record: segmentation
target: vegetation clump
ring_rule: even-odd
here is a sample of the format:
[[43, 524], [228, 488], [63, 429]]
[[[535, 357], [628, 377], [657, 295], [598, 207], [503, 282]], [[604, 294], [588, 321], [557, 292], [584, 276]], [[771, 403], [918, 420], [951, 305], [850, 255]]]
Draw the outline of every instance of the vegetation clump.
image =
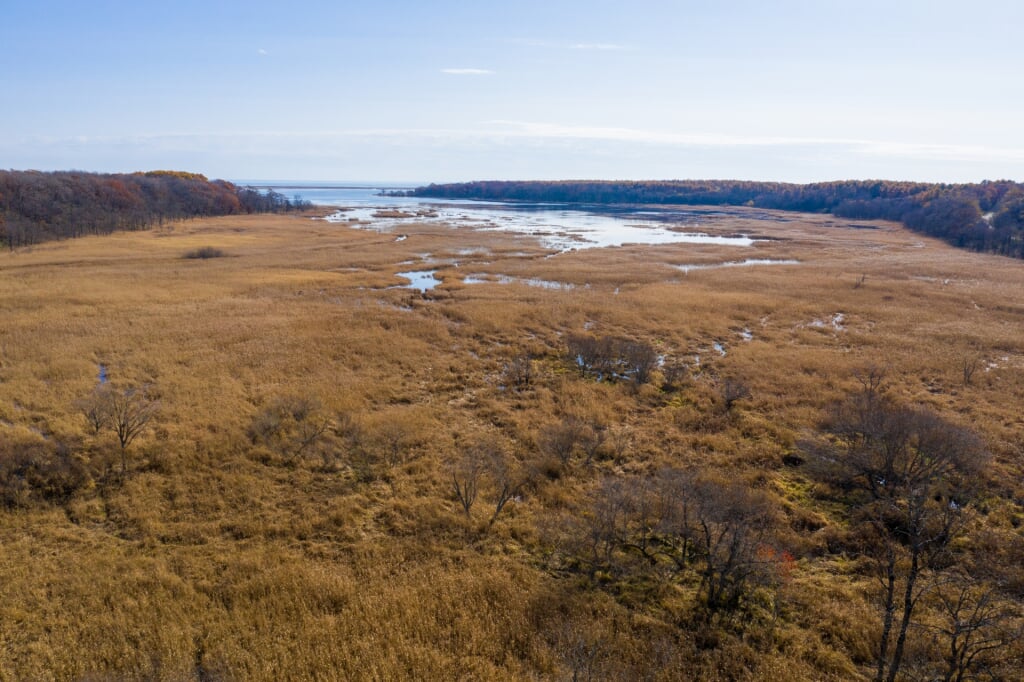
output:
[[227, 254], [221, 249], [209, 246], [206, 246], [184, 252], [183, 258], [188, 259], [208, 259], [225, 257]]
[[285, 458], [293, 458], [315, 448], [328, 432], [331, 426], [331, 419], [324, 414], [323, 408], [319, 401], [313, 398], [292, 395], [274, 397], [265, 404], [252, 419], [247, 431], [252, 443], [262, 445], [269, 448]]
[[74, 496], [92, 485], [92, 478], [85, 463], [75, 455], [67, 445], [59, 443], [9, 441], [2, 444], [0, 451], [0, 500], [7, 509], [32, 507], [37, 504], [65, 504]]
[[646, 342], [611, 336], [571, 335], [567, 341], [567, 356], [571, 363], [575, 364], [581, 373], [594, 376], [599, 379], [614, 381], [624, 379], [638, 384], [646, 384], [651, 380], [653, 371], [658, 367], [659, 357], [653, 346]]

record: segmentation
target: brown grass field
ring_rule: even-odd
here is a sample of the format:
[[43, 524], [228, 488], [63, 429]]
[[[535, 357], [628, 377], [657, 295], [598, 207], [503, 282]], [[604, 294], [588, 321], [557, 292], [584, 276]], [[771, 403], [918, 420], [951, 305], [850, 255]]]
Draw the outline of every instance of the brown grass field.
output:
[[[427, 224], [402, 226], [401, 233], [360, 230], [295, 215], [193, 220], [157, 230], [53, 243], [0, 255], [0, 450], [62, 451], [86, 472], [80, 485], [58, 501], [23, 495], [0, 509], [0, 680], [870, 680], [880, 624], [874, 583], [855, 554], [827, 549], [846, 521], [803, 468], [783, 463], [821, 423], [828, 405], [856, 388], [855, 371], [884, 366], [892, 394], [978, 432], [991, 453], [969, 543], [989, 562], [1006, 566], [1004, 592], [1018, 610], [1024, 593], [1024, 478], [1024, 262], [957, 250], [888, 223], [861, 225], [824, 216], [781, 214], [783, 222], [736, 217], [712, 224], [712, 230], [766, 238], [749, 248], [686, 245], [628, 246], [551, 255], [528, 237]], [[762, 491], [780, 514], [776, 536], [796, 559], [783, 580], [737, 615], [705, 623], [694, 620], [695, 580], [589, 576], [558, 559], [558, 538], [602, 481], [667, 467], [691, 468]], [[682, 388], [668, 391], [661, 375], [642, 387], [581, 377], [564, 358], [566, 337], [583, 332], [640, 339], [688, 369]], [[101, 364], [115, 387], [147, 386], [161, 408], [154, 422], [127, 449], [127, 474], [119, 475], [118, 444], [111, 432], [92, 433], [75, 403], [94, 390]], [[470, 443], [501, 443], [513, 466], [540, 470], [490, 525], [495, 492], [486, 480], [468, 519], [453, 496], [450, 468]], [[260, 411], [286, 397], [307, 399], [326, 430], [302, 451], [249, 437]], [[561, 468], [542, 457], [544, 428], [569, 416], [604, 426], [611, 436], [593, 461], [577, 453]], [[442, 284], [424, 295], [404, 287], [396, 271], [437, 268]], [[533, 356], [531, 384], [516, 391], [505, 385], [505, 365], [525, 352]], [[724, 378], [743, 379], [751, 394], [725, 414], [715, 404]], [[920, 630], [908, 646], [907, 680], [915, 668], [940, 646]], [[677, 266], [747, 259], [796, 259], [800, 264], [680, 270]], [[576, 286], [548, 290], [519, 281], [465, 284], [467, 274], [556, 281]], [[202, 246], [220, 249], [222, 258], [183, 258]], [[1007, 662], [1020, 655], [1018, 641], [999, 653]], [[964, 380], [964, 362], [978, 363], [970, 382]]]

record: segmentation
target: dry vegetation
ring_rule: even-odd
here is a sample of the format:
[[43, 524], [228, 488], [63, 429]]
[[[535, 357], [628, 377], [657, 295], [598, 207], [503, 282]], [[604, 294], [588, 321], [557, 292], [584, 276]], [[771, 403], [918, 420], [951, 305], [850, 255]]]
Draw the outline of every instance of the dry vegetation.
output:
[[[900, 598], [910, 554], [900, 526], [872, 514], [878, 499], [818, 462], [849, 456], [861, 436], [831, 406], [863, 392], [871, 368], [884, 368], [885, 400], [975, 431], [989, 456], [972, 473], [970, 500], [939, 485], [931, 498], [960, 513], [939, 554], [926, 547], [899, 679], [943, 679], [954, 624], [979, 622], [970, 642], [998, 640], [997, 648], [977, 654], [965, 679], [1018, 679], [1020, 610], [1024, 588], [1022, 428], [1024, 424], [1024, 270], [1019, 261], [962, 252], [886, 223], [859, 230], [830, 218], [787, 214], [780, 222], [735, 219], [720, 228], [772, 238], [750, 248], [680, 245], [592, 250], [553, 256], [523, 237], [454, 227], [403, 225], [405, 238], [292, 216], [209, 218], [145, 232], [86, 238], [0, 254], [0, 680], [573, 679], [842, 680], [875, 678], [883, 621], [885, 550], [893, 552]], [[102, 410], [89, 418], [90, 395], [132, 396], [144, 390], [150, 414], [141, 431], [125, 443]], [[442, 284], [424, 295], [402, 287], [396, 271], [437, 267]], [[677, 266], [745, 258], [796, 259], [800, 264], [681, 271]], [[555, 280], [576, 287], [548, 290], [520, 282], [464, 284], [469, 273]], [[580, 367], [569, 347], [624, 354], [624, 362]], [[984, 664], [992, 677], [969, 677]]]

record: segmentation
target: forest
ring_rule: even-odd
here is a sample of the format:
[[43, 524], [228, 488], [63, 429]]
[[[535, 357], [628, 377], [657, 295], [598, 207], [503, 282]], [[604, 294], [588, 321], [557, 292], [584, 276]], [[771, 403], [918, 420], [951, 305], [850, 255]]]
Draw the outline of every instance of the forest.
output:
[[118, 230], [138, 230], [180, 219], [224, 215], [281, 212], [309, 207], [298, 197], [292, 200], [274, 191], [261, 192], [249, 187], [240, 187], [223, 180], [210, 180], [200, 174], [177, 171], [156, 171], [125, 174], [100, 174], [74, 171], [58, 172], [20, 171], [0, 171], [0, 242], [11, 249], [56, 239], [105, 234]]
[[724, 180], [688, 181], [561, 181], [553, 182], [485, 181], [428, 185], [408, 192], [413, 196], [440, 198], [590, 204], [663, 204], [754, 207], [770, 209], [830, 214], [849, 219], [882, 219], [900, 222], [912, 230], [939, 238], [955, 246], [1019, 258], [1024, 257], [1024, 185], [1007, 180], [987, 181], [975, 184], [938, 184], [873, 180], [828, 182], [809, 184]]

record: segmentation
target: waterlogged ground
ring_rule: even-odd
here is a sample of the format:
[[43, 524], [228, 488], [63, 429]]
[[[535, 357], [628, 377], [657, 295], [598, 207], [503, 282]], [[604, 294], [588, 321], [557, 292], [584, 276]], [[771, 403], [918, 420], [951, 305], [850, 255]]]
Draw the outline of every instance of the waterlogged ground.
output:
[[[324, 218], [329, 222], [382, 231], [396, 231], [409, 224], [454, 225], [469, 226], [479, 230], [504, 231], [534, 237], [546, 248], [561, 252], [581, 249], [620, 246], [628, 244], [661, 244], [678, 243], [750, 246], [755, 241], [746, 234], [710, 234], [701, 227], [731, 217], [730, 212], [721, 210], [681, 210], [677, 208], [574, 206], [554, 204], [465, 201], [446, 201], [381, 195], [389, 188], [339, 188], [333, 193], [322, 188], [311, 189], [311, 200], [321, 205], [337, 206], [339, 210]], [[780, 220], [776, 214], [764, 214], [764, 220]], [[278, 191], [287, 192], [298, 188], [277, 187]]]
[[426, 270], [422, 271], [408, 271], [395, 273], [400, 277], [409, 280], [408, 287], [415, 289], [421, 292], [425, 292], [432, 289], [442, 282], [435, 277], [434, 271]]
[[[758, 234], [765, 228], [790, 220], [780, 213], [723, 209], [682, 209], [670, 207], [619, 207], [465, 201], [441, 201], [381, 194], [395, 188], [377, 187], [306, 188], [311, 201], [337, 209], [319, 219], [330, 224], [387, 234], [395, 244], [408, 240], [411, 232], [434, 228], [457, 229], [468, 244], [447, 254], [420, 253], [397, 264], [421, 268], [394, 274], [409, 282], [401, 285], [424, 293], [444, 282], [441, 269], [491, 265], [495, 255], [485, 245], [489, 233], [509, 234], [541, 249], [547, 258], [572, 252], [615, 247], [683, 245], [724, 247], [733, 257], [716, 261], [679, 264], [675, 267], [685, 273], [695, 270], [723, 267], [799, 264], [796, 259], [743, 257], [755, 246], [773, 238]], [[565, 281], [561, 278], [524, 277], [510, 272], [471, 271], [460, 276], [462, 284], [518, 283], [537, 288], [568, 290], [578, 286], [589, 286], [589, 282]], [[301, 187], [276, 186], [277, 191], [298, 193]], [[528, 250], [518, 254], [518, 258], [533, 259], [537, 253]]]
[[701, 270], [715, 268], [742, 267], [776, 265], [798, 265], [800, 261], [793, 259], [764, 259], [749, 258], [739, 261], [731, 261], [719, 263], [689, 264], [682, 264], [675, 266], [684, 273], [686, 273], [696, 270]]
[[535, 206], [527, 207], [496, 204], [481, 204], [468, 207], [463, 205], [440, 205], [412, 210], [389, 209], [385, 207], [357, 207], [339, 211], [324, 218], [329, 222], [382, 231], [399, 230], [407, 224], [435, 224], [469, 226], [479, 230], [504, 231], [534, 237], [547, 248], [561, 252], [582, 249], [620, 246], [628, 244], [656, 245], [673, 243], [712, 244], [742, 247], [753, 245], [754, 239], [747, 235], [708, 234], [700, 229], [701, 222], [695, 215], [689, 220], [677, 218], [678, 222], [665, 223], [632, 215], [610, 216], [584, 210]]

